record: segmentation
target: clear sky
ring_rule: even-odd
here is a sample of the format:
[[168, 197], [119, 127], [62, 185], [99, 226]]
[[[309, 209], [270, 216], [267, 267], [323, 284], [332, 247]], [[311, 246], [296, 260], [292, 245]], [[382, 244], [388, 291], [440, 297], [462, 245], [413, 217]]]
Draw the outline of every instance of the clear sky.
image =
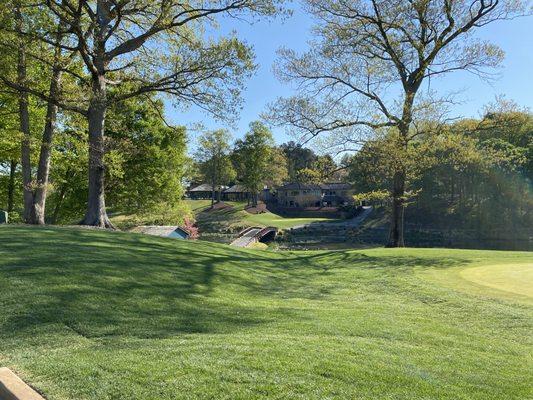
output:
[[[191, 127], [200, 122], [208, 129], [229, 128], [235, 138], [241, 137], [246, 131], [250, 122], [259, 118], [268, 103], [280, 96], [291, 96], [292, 88], [279, 82], [272, 72], [272, 66], [276, 59], [276, 50], [281, 47], [286, 47], [300, 51], [305, 50], [311, 34], [312, 19], [297, 7], [297, 3], [290, 6], [294, 11], [292, 17], [282, 20], [256, 22], [252, 25], [246, 22], [233, 20], [223, 22], [220, 29], [222, 33], [236, 30], [239, 37], [253, 46], [256, 54], [256, 62], [259, 66], [257, 72], [248, 82], [244, 94], [244, 105], [240, 120], [234, 129], [210, 118], [204, 111], [192, 108], [185, 112], [176, 111], [168, 102], [167, 107], [167, 115], [173, 123]], [[505, 52], [506, 56], [497, 80], [490, 83], [484, 82], [474, 75], [463, 72], [453, 73], [444, 78], [431, 81], [432, 88], [442, 94], [452, 91], [462, 90], [460, 97], [461, 103], [453, 107], [453, 117], [477, 117], [485, 104], [494, 101], [496, 95], [504, 95], [507, 99], [515, 101], [522, 106], [533, 108], [533, 16], [509, 21], [500, 21], [479, 30], [478, 36], [499, 45]], [[292, 139], [281, 129], [275, 129], [274, 133], [276, 141], [280, 143]], [[193, 147], [195, 133], [193, 128], [190, 132]]]

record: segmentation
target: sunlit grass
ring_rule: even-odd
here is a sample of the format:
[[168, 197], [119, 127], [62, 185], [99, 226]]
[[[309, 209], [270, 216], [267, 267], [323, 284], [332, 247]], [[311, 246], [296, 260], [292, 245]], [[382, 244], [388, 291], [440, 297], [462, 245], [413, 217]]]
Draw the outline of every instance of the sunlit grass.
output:
[[248, 223], [257, 225], [266, 226], [271, 226], [283, 229], [291, 228], [299, 225], [306, 224], [321, 222], [329, 222], [333, 219], [325, 218], [296, 218], [284, 217], [268, 212], [269, 213], [253, 214], [249, 214], [245, 219]]
[[528, 297], [480, 285], [464, 279], [463, 272], [486, 265], [508, 265], [512, 275], [520, 265], [526, 272], [533, 267], [531, 253], [432, 249], [378, 249], [350, 251], [275, 252], [238, 249], [212, 243], [181, 241], [134, 234], [104, 232], [95, 230], [55, 228], [0, 227], [0, 365], [12, 368], [50, 400], [117, 399], [169, 400], [180, 399], [483, 399], [526, 399], [530, 397], [533, 306], [522, 300]]
[[[291, 228], [300, 225], [321, 222], [339, 221], [337, 219], [318, 217], [299, 218], [291, 217], [287, 217], [270, 212], [266, 212], [258, 214], [252, 214], [245, 211], [246, 202], [234, 202], [228, 201], [224, 202], [234, 208], [230, 211], [226, 211], [222, 212], [216, 211], [210, 214], [207, 218], [216, 222], [227, 221], [228, 225], [235, 224], [251, 226], [255, 225], [262, 226], [270, 226], [285, 229]], [[208, 209], [211, 203], [210, 200], [186, 200], [186, 204], [197, 214]]]
[[186, 199], [188, 200], [184, 200], [184, 203], [194, 212], [192, 213], [197, 213], [202, 211], [207, 208], [211, 205], [211, 200], [201, 200], [203, 199], [196, 200]]

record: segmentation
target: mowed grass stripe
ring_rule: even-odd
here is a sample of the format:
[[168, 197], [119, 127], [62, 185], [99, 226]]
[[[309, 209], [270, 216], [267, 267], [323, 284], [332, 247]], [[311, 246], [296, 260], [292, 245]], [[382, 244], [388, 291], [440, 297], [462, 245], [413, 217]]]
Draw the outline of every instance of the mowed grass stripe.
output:
[[179, 241], [139, 235], [64, 228], [1, 227], [0, 232], [0, 364], [11, 368], [52, 400], [59, 399], [524, 399], [531, 398], [531, 335], [533, 308], [518, 297], [470, 283], [461, 277], [461, 271], [488, 265], [521, 265], [530, 263], [532, 253], [448, 250], [444, 249], [377, 249], [358, 251], [269, 252], [237, 249], [212, 243]]

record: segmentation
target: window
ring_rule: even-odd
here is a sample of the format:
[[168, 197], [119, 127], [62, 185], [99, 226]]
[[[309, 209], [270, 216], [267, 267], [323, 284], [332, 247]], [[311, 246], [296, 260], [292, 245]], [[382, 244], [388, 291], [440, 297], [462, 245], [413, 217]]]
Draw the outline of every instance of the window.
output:
[[291, 196], [298, 196], [299, 195], [299, 191], [292, 191], [291, 194]]

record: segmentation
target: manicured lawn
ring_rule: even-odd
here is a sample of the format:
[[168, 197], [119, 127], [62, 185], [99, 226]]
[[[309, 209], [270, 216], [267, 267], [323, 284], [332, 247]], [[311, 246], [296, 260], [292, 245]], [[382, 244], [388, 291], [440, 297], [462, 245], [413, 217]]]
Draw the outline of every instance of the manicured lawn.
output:
[[293, 218], [285, 217], [269, 212], [258, 214], [249, 214], [243, 219], [252, 225], [267, 226], [271, 226], [276, 227], [282, 229], [287, 229], [299, 225], [320, 222], [334, 221], [332, 219], [324, 218]]
[[522, 264], [511, 265], [509, 264], [491, 265], [466, 269], [460, 274], [463, 278], [484, 286], [486, 286], [514, 294], [521, 294], [533, 298], [533, 269], [530, 265]]
[[[229, 225], [236, 224], [241, 225], [252, 226], [256, 225], [261, 226], [272, 226], [282, 229], [286, 229], [300, 225], [317, 222], [339, 221], [335, 219], [318, 217], [312, 218], [300, 218], [286, 217], [269, 212], [258, 214], [251, 214], [245, 211], [246, 202], [233, 202], [227, 201], [226, 204], [233, 206], [232, 211], [218, 211], [212, 212], [207, 216], [198, 217], [202, 220], [208, 219], [216, 224], [221, 222], [225, 222]], [[186, 203], [196, 215], [210, 206], [210, 200], [185, 200]]]
[[[300, 252], [279, 253], [238, 249], [206, 242], [190, 242], [131, 234], [55, 228], [0, 227], [0, 366], [8, 366], [51, 400], [72, 399], [270, 399], [531, 399], [533, 299], [519, 289], [514, 294], [512, 288], [531, 278], [533, 253], [419, 249]], [[506, 290], [472, 280], [467, 271], [487, 266], [489, 276], [493, 265], [499, 265], [496, 279]], [[505, 266], [509, 266], [509, 279], [505, 279]]]

